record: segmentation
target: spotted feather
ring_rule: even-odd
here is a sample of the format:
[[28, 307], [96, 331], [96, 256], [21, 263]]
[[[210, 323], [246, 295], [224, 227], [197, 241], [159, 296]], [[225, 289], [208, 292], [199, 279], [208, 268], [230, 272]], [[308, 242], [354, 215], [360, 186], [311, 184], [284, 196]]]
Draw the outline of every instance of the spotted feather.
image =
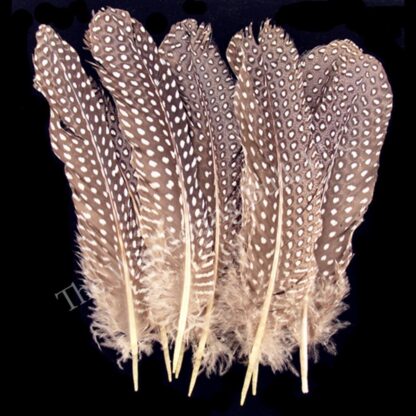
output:
[[[323, 229], [315, 249], [315, 254], [319, 270], [310, 299], [309, 318], [309, 339], [312, 346], [319, 344], [327, 345], [332, 335], [342, 324], [337, 319], [339, 314], [344, 308], [343, 299], [347, 295], [349, 286], [346, 275], [346, 269], [352, 257], [351, 239], [355, 230], [361, 222], [371, 200], [376, 180], [380, 152], [386, 133], [392, 106], [392, 95], [390, 86], [381, 64], [373, 57], [363, 53], [352, 41], [333, 41], [328, 45], [318, 47], [305, 54], [301, 62], [305, 72], [305, 90], [306, 100], [314, 110], [314, 130], [320, 137], [319, 147], [325, 161], [329, 167], [329, 174], [325, 186], [321, 213], [323, 221]], [[332, 77], [332, 82], [327, 82], [328, 77]]]
[[131, 356], [133, 360], [133, 373], [135, 389], [139, 388], [137, 364], [139, 349], [148, 351], [151, 338], [146, 297], [147, 288], [143, 284], [142, 258], [143, 244], [131, 198], [120, 165], [120, 157], [107, 123], [107, 113], [102, 94], [95, 89], [83, 70], [76, 52], [49, 27], [41, 25], [37, 33], [37, 44], [34, 56], [35, 74], [34, 86], [47, 98], [51, 109], [50, 132], [53, 150], [65, 165], [65, 172], [70, 184], [78, 221], [78, 242], [81, 254], [81, 265], [85, 280], [85, 287], [94, 301], [92, 332], [104, 345], [117, 349], [124, 361]]

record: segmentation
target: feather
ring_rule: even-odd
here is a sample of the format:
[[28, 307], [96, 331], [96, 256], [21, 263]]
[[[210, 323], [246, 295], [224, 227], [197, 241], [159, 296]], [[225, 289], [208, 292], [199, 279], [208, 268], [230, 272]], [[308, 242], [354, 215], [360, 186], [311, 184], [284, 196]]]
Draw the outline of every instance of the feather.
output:
[[101, 93], [94, 87], [82, 68], [77, 53], [49, 27], [41, 25], [37, 33], [37, 44], [34, 55], [35, 75], [34, 85], [47, 99], [51, 108], [50, 133], [53, 150], [65, 165], [65, 172], [71, 187], [78, 221], [78, 243], [81, 254], [81, 265], [87, 290], [94, 301], [92, 331], [104, 345], [116, 349], [121, 355], [122, 361], [132, 356], [134, 387], [138, 390], [138, 371], [137, 362], [140, 351], [149, 352], [153, 336], [150, 330], [145, 296], [147, 289], [143, 284], [142, 260], [143, 244], [131, 197], [127, 189], [126, 178], [121, 167], [121, 159], [107, 121], [108, 109]]
[[242, 179], [243, 219], [241, 235], [243, 243], [241, 258], [240, 282], [243, 290], [242, 314], [234, 313], [234, 318], [240, 320], [230, 322], [238, 331], [236, 336], [242, 347], [242, 354], [250, 356], [242, 394], [242, 404], [247, 392], [251, 377], [258, 363], [271, 365], [274, 370], [285, 365], [295, 344], [290, 333], [292, 324], [298, 321], [301, 311], [301, 301], [308, 291], [317, 269], [313, 251], [320, 227], [320, 186], [324, 177], [319, 155], [309, 130], [311, 116], [305, 102], [303, 90], [303, 74], [298, 65], [298, 54], [292, 42], [280, 28], [274, 28], [267, 20], [261, 29], [257, 43], [253, 36], [251, 27], [235, 36], [230, 44], [232, 48], [240, 47], [242, 52], [226, 52], [232, 59], [239, 58], [235, 103], [236, 115], [239, 121], [246, 163]]
[[[113, 142], [118, 154], [120, 162], [120, 168], [123, 173], [131, 199], [133, 208], [138, 222], [140, 221], [139, 196], [137, 192], [137, 180], [135, 170], [131, 162], [132, 148], [122, 134], [120, 130], [115, 106], [110, 96], [107, 94], [97, 85], [95, 88], [97, 92], [102, 94], [102, 99], [105, 104], [107, 119], [107, 124], [109, 127], [110, 133], [113, 138]], [[160, 334], [159, 341], [161, 345], [168, 378], [169, 381], [172, 381], [171, 366], [167, 334], [166, 329], [163, 325], [159, 325], [159, 330]], [[91, 80], [92, 85], [96, 84], [95, 81]]]
[[152, 322], [161, 324], [168, 330], [169, 338], [176, 337], [173, 365], [173, 372], [178, 373], [180, 361], [192, 331], [200, 325], [201, 316], [213, 291], [213, 233], [208, 220], [207, 203], [198, 183], [197, 159], [189, 135], [185, 108], [178, 91], [177, 82], [169, 67], [161, 57], [154, 42], [141, 24], [124, 11], [109, 8], [99, 12], [94, 16], [86, 36], [87, 44], [98, 64], [97, 69], [104, 85], [113, 96], [122, 131], [132, 148], [132, 162], [138, 174], [138, 192], [140, 199], [140, 223], [146, 247], [146, 278], [149, 283], [149, 301]]
[[[308, 309], [309, 321], [309, 342], [312, 347], [318, 344], [328, 344], [332, 335], [343, 325], [336, 317], [346, 308], [342, 301], [348, 293], [349, 287], [346, 274], [346, 269], [352, 257], [352, 237], [355, 230], [361, 222], [371, 200], [376, 180], [380, 152], [386, 133], [392, 106], [392, 95], [390, 86], [381, 64], [373, 57], [363, 53], [352, 41], [333, 41], [328, 45], [318, 47], [307, 53], [301, 61], [305, 72], [305, 98], [314, 111], [314, 129], [321, 137], [320, 150], [329, 167], [329, 174], [326, 180], [322, 210], [323, 228], [315, 249], [318, 271], [313, 287]], [[321, 86], [326, 85], [325, 91]], [[327, 82], [329, 76], [332, 80]]]
[[[177, 80], [188, 118], [191, 139], [198, 159], [198, 179], [207, 201], [207, 207], [214, 233], [214, 270], [213, 281], [214, 287], [218, 278], [225, 275], [235, 259], [235, 252], [239, 203], [239, 183], [242, 160], [241, 146], [233, 113], [232, 95], [234, 90], [234, 83], [218, 50], [211, 38], [211, 27], [203, 24], [199, 26], [195, 20], [187, 19], [173, 26], [158, 50], [170, 65]], [[214, 293], [212, 293], [205, 315], [203, 331], [195, 345], [194, 364], [189, 391], [189, 396], [193, 389], [205, 350], [204, 364], [210, 371], [220, 360], [225, 367], [230, 364], [232, 354], [211, 337], [206, 348], [208, 335], [212, 333], [210, 329], [214, 306]]]

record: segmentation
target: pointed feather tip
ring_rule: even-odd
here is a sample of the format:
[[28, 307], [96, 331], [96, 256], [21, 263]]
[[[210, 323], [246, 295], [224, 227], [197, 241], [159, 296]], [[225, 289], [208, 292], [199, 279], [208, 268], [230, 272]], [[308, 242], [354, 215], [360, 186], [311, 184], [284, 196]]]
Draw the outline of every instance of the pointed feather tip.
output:
[[283, 28], [272, 23], [270, 18], [263, 21], [260, 25], [258, 36], [254, 36], [253, 21], [248, 26], [243, 29], [243, 36], [248, 40], [254, 41], [258, 45], [265, 40], [265, 35], [269, 33], [273, 31], [278, 34], [281, 39], [285, 38], [286, 34], [285, 30]]
[[227, 60], [233, 71], [236, 77], [238, 77], [244, 58], [244, 54], [243, 49], [248, 48], [254, 44], [257, 44], [253, 34], [253, 24], [251, 21], [250, 24], [235, 34], [230, 41], [227, 48], [226, 53]]
[[[123, 28], [129, 27], [130, 34], [132, 32], [131, 27], [131, 19], [127, 19], [128, 13], [122, 10], [106, 7], [99, 10], [93, 17], [88, 26], [88, 29], [84, 36], [84, 43], [93, 55], [95, 60], [100, 64], [103, 64], [103, 60], [102, 56], [103, 46], [107, 44], [106, 39], [109, 35], [110, 27], [114, 27], [116, 25]], [[127, 39], [127, 30], [123, 30], [122, 34], [126, 41]], [[123, 40], [119, 41], [123, 43]]]
[[276, 34], [280, 34], [282, 38], [287, 35], [287, 33], [283, 27], [273, 23], [271, 18], [268, 18], [262, 22], [260, 28], [260, 33], [266, 33], [273, 32], [273, 30]]
[[270, 33], [275, 36], [277, 35], [279, 39], [291, 41], [291, 39], [284, 29], [280, 26], [273, 24], [270, 18], [265, 20], [261, 24], [259, 29], [258, 36], [254, 36], [253, 23], [251, 22], [247, 27], [243, 29], [243, 36], [248, 40], [255, 42], [256, 45], [259, 45], [265, 42], [266, 36]]
[[273, 23], [272, 23], [271, 19], [267, 19], [264, 23], [265, 23], [261, 31], [262, 41], [265, 41], [267, 37], [266, 35], [272, 36], [272, 37], [276, 36], [279, 43], [287, 47], [292, 48], [296, 48], [293, 40], [289, 33], [282, 27]]
[[[33, 58], [35, 70], [34, 87], [41, 92], [53, 104], [55, 103], [56, 98], [63, 94], [61, 89], [64, 85], [72, 88], [73, 84], [81, 83], [86, 78], [87, 83], [90, 83], [81, 66], [80, 58], [75, 50], [64, 40], [55, 32], [53, 28], [47, 25], [40, 25], [36, 35], [37, 43], [35, 49]], [[77, 71], [77, 79], [72, 79], [64, 75], [66, 71], [73, 72]], [[54, 105], [56, 111], [61, 107]]]
[[233, 36], [228, 44], [226, 51], [226, 57], [227, 61], [235, 75], [235, 76], [239, 76], [238, 75], [242, 61], [242, 48], [241, 44], [243, 40], [244, 36], [244, 29], [238, 32]]
[[[336, 55], [337, 59], [349, 64], [350, 59], [352, 54], [355, 57], [362, 57], [365, 55], [362, 49], [349, 39], [344, 39], [342, 40], [335, 40], [326, 45], [318, 46], [309, 51], [305, 52], [304, 56], [308, 56], [311, 52], [316, 51], [323, 55]], [[336, 64], [336, 61], [333, 63]]]
[[260, 32], [262, 32], [266, 33], [271, 30], [275, 27], [272, 23], [270, 18], [268, 18], [262, 22], [260, 26]]
[[212, 28], [210, 24], [201, 23], [197, 28], [194, 37], [194, 42], [199, 45], [200, 45], [201, 49], [204, 49], [212, 40]]
[[195, 19], [189, 18], [190, 19], [185, 19], [177, 23], [176, 27], [175, 28], [181, 31], [185, 31], [187, 35], [191, 35], [197, 31], [198, 27], [198, 23]]
[[253, 30], [253, 22], [250, 22], [248, 26], [246, 26], [243, 30], [243, 37], [247, 40], [255, 40]]
[[[246, 27], [235, 34], [230, 41], [227, 47], [226, 54], [227, 60], [231, 67], [234, 73], [237, 77], [242, 63], [243, 57], [242, 49], [260, 45], [265, 43], [268, 35], [273, 31], [279, 40], [291, 47], [294, 47], [294, 43], [290, 37], [282, 27], [272, 24], [271, 19], [267, 19], [261, 24], [258, 36], [256, 38], [254, 35], [252, 22]], [[248, 41], [248, 44], [243, 44]]]
[[[128, 12], [122, 10], [109, 7], [103, 7], [95, 14], [89, 24], [88, 29], [85, 36], [90, 42], [93, 40], [103, 40], [102, 45], [106, 44], [102, 38], [110, 34], [110, 32], [106, 32], [105, 28], [115, 24], [122, 28], [126, 29], [122, 32], [131, 32], [131, 26], [132, 21], [131, 17]], [[127, 29], [128, 26], [130, 29]]]
[[198, 26], [198, 22], [194, 19], [185, 19], [173, 25], [172, 26], [169, 32], [162, 41], [160, 45], [159, 50], [162, 54], [168, 54], [172, 58], [176, 55], [175, 52], [180, 44], [181, 47], [187, 46], [191, 39], [195, 34], [197, 30]]
[[188, 389], [188, 397], [191, 397], [193, 391], [195, 387], [197, 378], [198, 376], [198, 372], [199, 368], [196, 367], [195, 364], [194, 365], [191, 376], [190, 383]]
[[35, 63], [39, 61], [39, 59], [44, 58], [49, 58], [53, 52], [52, 47], [54, 48], [62, 41], [58, 34], [57, 34], [50, 25], [41, 24], [38, 28], [36, 35], [36, 45], [34, 53], [34, 59]]
[[173, 25], [170, 31], [161, 44], [161, 49], [164, 53], [164, 49], [168, 52], [177, 48], [177, 43], [188, 42], [195, 48], [198, 48], [203, 51], [211, 41], [212, 33], [212, 29], [210, 24], [205, 24], [203, 21], [200, 25], [195, 19], [185, 19]]
[[[101, 10], [95, 14], [89, 25], [84, 39], [87, 46], [91, 51], [94, 57], [99, 63], [103, 64], [103, 56], [107, 56], [113, 52], [106, 52], [104, 46], [112, 41], [117, 45], [122, 44], [128, 45], [128, 47], [135, 51], [137, 49], [140, 51], [142, 44], [152, 45], [156, 53], [156, 48], [154, 40], [139, 21], [133, 18], [127, 11], [108, 7]], [[117, 34], [117, 38], [111, 36], [115, 31]], [[146, 55], [148, 49], [144, 49]]]
[[[293, 61], [297, 64], [300, 56], [293, 39], [290, 35], [283, 27], [273, 24], [269, 18], [264, 23], [260, 31], [259, 36], [259, 44], [265, 45], [272, 48], [277, 52], [277, 56], [282, 55], [287, 55]], [[277, 45], [273, 43], [276, 41]], [[301, 73], [298, 74], [301, 76]]]
[[240, 46], [242, 40], [244, 35], [244, 28], [233, 35], [227, 47], [227, 57], [229, 51], [233, 53], [237, 52], [236, 51], [236, 48]]
[[[37, 42], [34, 54], [36, 62], [38, 62], [40, 58], [49, 59], [55, 66], [58, 59], [65, 57], [65, 60], [75, 60], [79, 62], [79, 57], [75, 50], [50, 26], [42, 24], [39, 27], [36, 33], [36, 40]], [[67, 58], [68, 54], [70, 59]]]
[[36, 33], [36, 39], [38, 43], [44, 41], [44, 42], [48, 41], [50, 35], [51, 36], [56, 35], [56, 33], [52, 27], [48, 25], [45, 24], [40, 24]]
[[[350, 53], [354, 55], [363, 55], [364, 53], [362, 49], [350, 39], [344, 39], [342, 40], [338, 40], [338, 43], [340, 47], [346, 50]], [[337, 41], [334, 41], [329, 44], [330, 45]]]
[[248, 388], [247, 391], [244, 392], [244, 390], [241, 394], [240, 401], [240, 405], [241, 407], [244, 406], [247, 395]]
[[[35, 88], [41, 92], [45, 92], [45, 97], [51, 90], [50, 85], [53, 85], [53, 79], [56, 75], [54, 71], [51, 71], [51, 68], [55, 67], [59, 58], [59, 55], [56, 51], [66, 46], [65, 43], [52, 27], [44, 24], [41, 24], [36, 33], [36, 46], [33, 55], [33, 61], [35, 69], [35, 74], [33, 82]], [[47, 82], [48, 88], [43, 88], [42, 84]], [[43, 81], [47, 79], [49, 81]]]
[[106, 6], [101, 8], [98, 12], [94, 14], [90, 24], [100, 22], [103, 20], [107, 23], [111, 21], [111, 20], [116, 21], [120, 21], [126, 19], [132, 20], [130, 15], [127, 11], [120, 9], [107, 6]]

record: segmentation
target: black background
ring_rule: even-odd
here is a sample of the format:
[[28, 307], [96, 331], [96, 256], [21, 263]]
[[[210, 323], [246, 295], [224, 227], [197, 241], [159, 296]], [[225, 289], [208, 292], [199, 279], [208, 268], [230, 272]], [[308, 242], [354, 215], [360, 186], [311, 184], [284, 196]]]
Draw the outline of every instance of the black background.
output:
[[[404, 126], [406, 82], [404, 76], [405, 51], [411, 42], [406, 32], [414, 6], [406, 8], [403, 1], [383, 0], [308, 1], [236, 0], [120, 0], [5, 1], [0, 0], [7, 17], [4, 44], [11, 45], [12, 119], [5, 122], [13, 126], [13, 135], [6, 141], [12, 152], [6, 158], [13, 166], [6, 177], [18, 180], [12, 190], [11, 207], [19, 214], [13, 236], [8, 245], [19, 256], [6, 280], [13, 285], [11, 290], [2, 292], [4, 301], [12, 300], [4, 317], [11, 329], [4, 329], [7, 352], [3, 357], [6, 364], [11, 364], [12, 377], [6, 381], [11, 392], [19, 392], [13, 403], [14, 410], [27, 405], [34, 411], [47, 410], [60, 414], [66, 411], [97, 414], [102, 411], [143, 415], [167, 412], [202, 415], [259, 415], [348, 414], [381, 405], [393, 405], [399, 414], [405, 382], [398, 374], [408, 367], [413, 348], [408, 335], [412, 329], [411, 324], [403, 330], [401, 325], [406, 314], [403, 292], [410, 291], [411, 273], [405, 270], [404, 237], [413, 208], [409, 194], [405, 159], [410, 147], [410, 137]], [[143, 23], [159, 43], [172, 24], [188, 16], [211, 23], [215, 39], [224, 55], [227, 43], [234, 33], [252, 21], [256, 29], [265, 17], [272, 17], [289, 32], [301, 52], [337, 38], [350, 38], [366, 51], [377, 57], [384, 65], [394, 92], [394, 111], [383, 151], [374, 199], [353, 241], [355, 255], [348, 270], [352, 288], [348, 301], [351, 308], [342, 316], [352, 324], [334, 337], [339, 348], [336, 357], [321, 351], [320, 361], [310, 368], [310, 395], [300, 394], [300, 380], [291, 373], [272, 375], [269, 369], [261, 368], [257, 398], [248, 397], [245, 407], [239, 408], [239, 397], [245, 369], [237, 364], [225, 377], [199, 378], [192, 399], [185, 397], [191, 368], [188, 353], [179, 381], [168, 384], [160, 351], [140, 362], [140, 393], [133, 393], [130, 372], [118, 369], [112, 352], [98, 350], [89, 332], [88, 302], [71, 311], [63, 298], [56, 299], [55, 294], [79, 279], [74, 240], [76, 220], [62, 165], [52, 153], [48, 136], [48, 107], [43, 97], [32, 89], [33, 68], [31, 62], [36, 28], [41, 23], [50, 24], [77, 49], [84, 61], [91, 59], [83, 44], [83, 36], [92, 11], [106, 5], [124, 8]]]

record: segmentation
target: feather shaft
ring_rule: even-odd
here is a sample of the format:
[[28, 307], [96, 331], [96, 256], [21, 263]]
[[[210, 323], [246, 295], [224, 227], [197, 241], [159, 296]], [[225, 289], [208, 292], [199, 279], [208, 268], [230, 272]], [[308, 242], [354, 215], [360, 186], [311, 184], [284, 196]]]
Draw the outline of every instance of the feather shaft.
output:
[[163, 353], [164, 361], [167, 373], [168, 381], [171, 382], [172, 380], [171, 362], [170, 358], [168, 340], [166, 329], [164, 325], [160, 325], [160, 339]]
[[[207, 343], [214, 304], [215, 291], [213, 291], [208, 303], [205, 315], [204, 323], [202, 331], [195, 356], [188, 393], [188, 397], [191, 397], [199, 372], [206, 344]], [[213, 167], [214, 182], [215, 206], [215, 221], [214, 266], [214, 285], [218, 278], [218, 274], [220, 254], [221, 226], [222, 223], [221, 218], [220, 197], [218, 184], [219, 180], [217, 168], [215, 161], [214, 160]], [[213, 135], [211, 126], [208, 122], [208, 127], [211, 139], [210, 141], [211, 151], [213, 155], [215, 151], [212, 139]]]
[[269, 281], [261, 314], [260, 319], [249, 358], [249, 362], [241, 394], [240, 405], [243, 406], [245, 401], [248, 390], [255, 366], [257, 365], [260, 352], [261, 345], [264, 335], [273, 295], [276, 281], [278, 277], [282, 239], [283, 219], [283, 179], [279, 148], [276, 145], [277, 172], [279, 189], [278, 204], [278, 215], [273, 263]]
[[[183, 359], [184, 349], [183, 343], [189, 307], [192, 280], [191, 271], [191, 236], [189, 222], [187, 220], [189, 217], [189, 212], [186, 200], [186, 195], [183, 195], [184, 205], [184, 214], [185, 218], [184, 222], [185, 236], [185, 257], [184, 274], [182, 294], [179, 316], [178, 327], [178, 331], [176, 339], [173, 360], [173, 371], [178, 376], [180, 368], [178, 369], [179, 362]], [[184, 192], [184, 183], [181, 187], [183, 194]]]
[[188, 393], [188, 397], [191, 397], [199, 372], [200, 367], [201, 365], [205, 347], [207, 342], [209, 332], [210, 324], [214, 303], [214, 297], [212, 297], [209, 302], [207, 308], [205, 316], [204, 324], [202, 332], [195, 355]]
[[300, 358], [301, 380], [301, 385], [302, 393], [306, 394], [309, 392], [308, 383], [308, 305], [308, 296], [306, 296], [302, 310], [301, 333], [300, 340], [301, 338], [300, 347]]
[[252, 379], [252, 395], [255, 396], [257, 395], [257, 390], [259, 371], [259, 364], [258, 362], [254, 369]]
[[179, 354], [178, 363], [175, 370], [174, 375], [175, 373], [175, 379], [178, 379], [179, 377], [183, 362], [185, 350], [185, 346], [184, 343], [183, 343], [180, 349]]

